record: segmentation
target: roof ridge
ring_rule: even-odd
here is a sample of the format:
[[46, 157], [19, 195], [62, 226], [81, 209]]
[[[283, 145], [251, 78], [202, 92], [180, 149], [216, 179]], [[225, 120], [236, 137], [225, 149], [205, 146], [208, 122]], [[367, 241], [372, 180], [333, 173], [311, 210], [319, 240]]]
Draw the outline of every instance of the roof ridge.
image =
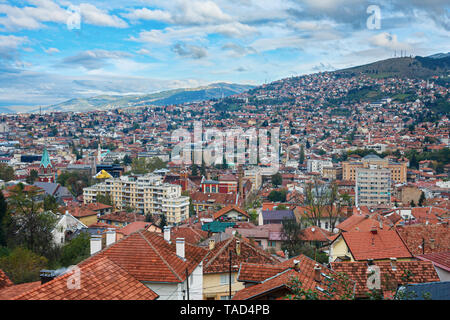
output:
[[139, 233], [141, 236], [150, 246], [157, 254], [161, 259], [168, 267], [172, 272], [181, 282], [183, 281], [181, 277], [178, 274], [166, 260], [151, 242], [144, 236], [140, 230], [136, 233]]
[[232, 242], [235, 237], [234, 235], [227, 240], [224, 240], [228, 242], [221, 247], [218, 251], [207, 263], [204, 267], [205, 268], [209, 266], [217, 257], [219, 255], [223, 252], [228, 245]]

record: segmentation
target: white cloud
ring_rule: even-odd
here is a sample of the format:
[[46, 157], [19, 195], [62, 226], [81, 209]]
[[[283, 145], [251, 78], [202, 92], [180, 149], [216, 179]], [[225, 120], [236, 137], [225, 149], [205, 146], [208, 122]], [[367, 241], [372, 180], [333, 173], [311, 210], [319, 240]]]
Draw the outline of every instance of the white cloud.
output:
[[92, 5], [87, 3], [83, 3], [79, 6], [81, 13], [83, 22], [94, 25], [111, 27], [124, 28], [128, 27], [128, 24], [123, 20], [113, 15], [109, 15], [107, 12], [103, 11]]
[[389, 32], [385, 32], [372, 36], [369, 40], [372, 45], [383, 48], [393, 50], [404, 50], [411, 49], [410, 45], [406, 43], [402, 43], [398, 41], [397, 36], [398, 35], [387, 33]]

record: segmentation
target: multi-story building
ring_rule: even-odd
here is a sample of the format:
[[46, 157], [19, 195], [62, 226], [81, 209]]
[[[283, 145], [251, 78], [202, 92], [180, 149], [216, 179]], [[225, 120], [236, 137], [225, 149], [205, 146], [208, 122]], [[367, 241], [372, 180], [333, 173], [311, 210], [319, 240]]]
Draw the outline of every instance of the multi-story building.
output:
[[370, 168], [356, 168], [356, 181], [355, 200], [356, 206], [364, 206], [373, 207], [382, 204], [390, 205], [391, 201], [391, 171], [390, 169], [375, 165], [370, 165]]
[[83, 190], [84, 203], [95, 202], [98, 194], [109, 194], [115, 207], [122, 209], [129, 207], [135, 209], [144, 214], [148, 214], [165, 215], [169, 224], [177, 224], [189, 217], [189, 197], [181, 196], [181, 186], [162, 182], [162, 176], [151, 174], [146, 175], [122, 176], [118, 178], [107, 179], [103, 182], [94, 185]]
[[397, 183], [406, 183], [407, 179], [407, 162], [395, 162], [385, 158], [381, 158], [373, 154], [371, 154], [366, 156], [360, 160], [356, 161], [346, 161], [342, 162], [342, 168], [343, 180], [356, 181], [356, 170], [359, 168], [369, 168], [370, 165], [375, 165], [379, 166], [383, 168], [390, 169], [391, 173], [391, 180]]
[[317, 172], [321, 174], [322, 176], [323, 172], [323, 168], [326, 167], [332, 167], [333, 165], [331, 160], [314, 159], [311, 159], [307, 160], [307, 171], [310, 172]]
[[342, 167], [332, 166], [328, 167], [323, 167], [322, 170], [322, 177], [326, 179], [333, 180], [341, 180], [342, 178]]

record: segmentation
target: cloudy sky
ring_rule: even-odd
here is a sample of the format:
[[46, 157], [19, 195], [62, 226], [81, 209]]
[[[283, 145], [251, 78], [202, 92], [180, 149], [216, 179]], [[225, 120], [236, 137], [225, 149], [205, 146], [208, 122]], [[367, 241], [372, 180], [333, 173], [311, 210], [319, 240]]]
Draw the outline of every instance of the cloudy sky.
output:
[[[193, 87], [221, 81], [250, 84], [259, 84], [287, 77], [363, 64], [391, 57], [403, 50], [409, 55], [426, 55], [449, 51], [449, 5], [447, 0], [372, 1], [340, 0], [130, 0], [126, 1], [0, 0], [0, 106], [6, 106], [20, 110], [20, 106], [50, 105], [72, 98], [108, 94], [148, 93], [179, 87]], [[372, 11], [370, 5], [378, 6], [381, 19], [378, 27]]]

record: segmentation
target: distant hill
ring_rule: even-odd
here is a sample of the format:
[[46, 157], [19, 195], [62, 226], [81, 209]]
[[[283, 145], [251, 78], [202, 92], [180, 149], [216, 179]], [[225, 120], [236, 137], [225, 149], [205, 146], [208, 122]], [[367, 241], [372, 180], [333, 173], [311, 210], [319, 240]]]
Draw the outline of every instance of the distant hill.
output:
[[399, 77], [417, 78], [424, 79], [434, 76], [447, 75], [450, 68], [450, 55], [446, 54], [436, 54], [436, 55], [425, 57], [416, 56], [415, 58], [410, 57], [392, 58], [360, 66], [335, 71], [334, 73], [344, 76], [351, 76], [359, 74], [365, 74], [376, 78]]
[[[93, 110], [106, 110], [110, 109], [136, 107], [149, 105], [160, 106], [195, 102], [225, 97], [243, 92], [255, 87], [251, 85], [246, 85], [222, 83], [217, 83], [206, 86], [189, 89], [179, 89], [171, 90], [145, 95], [103, 95], [86, 98], [76, 98], [57, 104], [42, 108], [42, 111], [77, 111], [81, 112]], [[36, 112], [39, 110], [32, 110]]]

